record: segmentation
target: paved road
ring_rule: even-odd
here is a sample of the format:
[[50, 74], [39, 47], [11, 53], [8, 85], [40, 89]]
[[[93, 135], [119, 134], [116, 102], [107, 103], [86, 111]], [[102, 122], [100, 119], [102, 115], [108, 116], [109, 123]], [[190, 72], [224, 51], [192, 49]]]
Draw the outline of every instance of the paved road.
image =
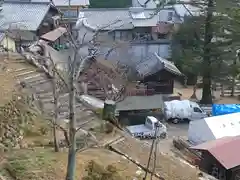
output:
[[[179, 137], [179, 136], [183, 137], [187, 137], [188, 131], [188, 123], [184, 123], [174, 124], [171, 123], [167, 124], [167, 132], [168, 134], [167, 138], [160, 141], [159, 144], [158, 149], [159, 147], [159, 151], [166, 153], [170, 153], [173, 146], [172, 142], [174, 138], [175, 137]], [[146, 139], [147, 143], [151, 144], [152, 142], [152, 140], [147, 140]]]

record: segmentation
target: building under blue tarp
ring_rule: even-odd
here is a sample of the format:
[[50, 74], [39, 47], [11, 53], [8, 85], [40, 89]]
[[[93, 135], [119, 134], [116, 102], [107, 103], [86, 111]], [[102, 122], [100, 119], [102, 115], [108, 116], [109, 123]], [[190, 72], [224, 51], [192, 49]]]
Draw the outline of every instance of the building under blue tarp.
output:
[[212, 109], [212, 115], [215, 116], [234, 113], [240, 112], [240, 104], [213, 104]]

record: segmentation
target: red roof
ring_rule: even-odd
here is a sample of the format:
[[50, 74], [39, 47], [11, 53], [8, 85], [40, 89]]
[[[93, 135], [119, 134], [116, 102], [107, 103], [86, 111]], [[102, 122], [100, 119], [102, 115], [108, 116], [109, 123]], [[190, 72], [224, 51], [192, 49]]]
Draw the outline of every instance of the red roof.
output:
[[240, 165], [240, 158], [239, 154], [240, 150], [240, 136], [235, 136], [237, 137], [224, 137], [216, 140], [210, 141], [191, 148], [194, 149], [199, 150], [203, 150], [207, 151], [215, 157], [226, 169], [230, 169], [232, 168]]

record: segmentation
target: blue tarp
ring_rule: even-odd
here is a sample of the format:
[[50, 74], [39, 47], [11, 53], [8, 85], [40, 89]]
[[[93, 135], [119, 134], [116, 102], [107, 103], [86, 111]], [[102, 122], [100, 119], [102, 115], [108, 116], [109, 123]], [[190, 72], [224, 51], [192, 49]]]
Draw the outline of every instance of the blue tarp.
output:
[[212, 115], [214, 116], [228, 114], [240, 112], [240, 104], [213, 104], [212, 109]]

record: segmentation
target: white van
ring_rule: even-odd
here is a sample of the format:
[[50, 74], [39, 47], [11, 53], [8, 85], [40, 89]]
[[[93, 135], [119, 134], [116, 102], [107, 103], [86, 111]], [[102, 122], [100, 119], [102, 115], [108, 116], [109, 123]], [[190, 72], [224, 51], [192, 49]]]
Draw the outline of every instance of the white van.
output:
[[168, 101], [164, 102], [164, 115], [166, 120], [169, 120], [173, 122], [174, 123], [178, 123], [179, 121], [186, 120], [191, 120], [189, 121], [201, 119], [207, 117], [207, 113], [203, 111], [203, 109], [195, 102], [194, 102], [187, 100], [171, 100], [173, 101]]

